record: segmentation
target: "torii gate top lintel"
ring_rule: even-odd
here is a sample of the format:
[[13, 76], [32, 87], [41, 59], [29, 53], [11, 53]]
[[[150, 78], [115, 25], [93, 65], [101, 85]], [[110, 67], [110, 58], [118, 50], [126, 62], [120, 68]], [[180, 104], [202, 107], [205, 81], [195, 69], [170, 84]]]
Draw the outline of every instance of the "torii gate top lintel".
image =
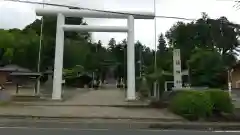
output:
[[36, 9], [36, 14], [40, 16], [48, 15], [54, 16], [58, 16], [56, 15], [60, 13], [62, 14], [66, 17], [76, 17], [93, 18], [108, 18], [123, 19], [127, 19], [129, 15], [133, 15], [134, 19], [154, 19], [155, 16], [153, 12], [128, 12], [124, 11], [120, 12], [119, 10], [119, 13], [126, 13], [126, 14], [108, 13], [105, 12], [89, 11], [77, 9], [62, 9], [44, 8], [39, 8], [41, 9]]

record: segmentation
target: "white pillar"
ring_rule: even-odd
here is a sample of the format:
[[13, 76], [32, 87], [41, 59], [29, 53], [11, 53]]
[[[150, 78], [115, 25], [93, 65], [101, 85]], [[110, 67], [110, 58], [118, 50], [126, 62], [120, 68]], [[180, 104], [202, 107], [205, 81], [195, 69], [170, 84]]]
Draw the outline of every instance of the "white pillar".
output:
[[62, 90], [62, 77], [63, 59], [64, 41], [64, 31], [62, 27], [65, 23], [65, 18], [63, 14], [59, 13], [57, 17], [56, 41], [55, 52], [55, 57], [54, 70], [53, 87], [52, 99], [57, 100], [61, 100]]
[[174, 83], [174, 88], [179, 90], [180, 89], [182, 88], [182, 75], [181, 66], [181, 62], [180, 49], [174, 49], [173, 52], [173, 67]]
[[128, 31], [127, 48], [127, 100], [134, 100], [136, 99], [135, 86], [135, 54], [134, 37], [134, 18], [131, 14], [128, 18]]

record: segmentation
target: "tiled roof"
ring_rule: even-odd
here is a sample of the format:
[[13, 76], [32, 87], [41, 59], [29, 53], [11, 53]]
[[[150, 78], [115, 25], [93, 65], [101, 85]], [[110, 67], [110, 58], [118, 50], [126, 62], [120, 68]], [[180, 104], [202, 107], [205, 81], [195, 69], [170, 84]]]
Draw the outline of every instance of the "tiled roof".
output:
[[17, 72], [15, 71], [20, 72], [32, 72], [32, 71], [26, 68], [20, 67], [21, 66], [10, 64], [12, 65], [7, 65], [3, 67], [0, 67], [0, 71], [14, 72]]

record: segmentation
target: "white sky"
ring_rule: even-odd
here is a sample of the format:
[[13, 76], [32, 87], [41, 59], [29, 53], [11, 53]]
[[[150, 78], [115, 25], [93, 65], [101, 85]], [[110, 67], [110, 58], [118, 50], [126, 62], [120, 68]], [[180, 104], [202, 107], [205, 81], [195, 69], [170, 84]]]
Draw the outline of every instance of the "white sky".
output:
[[[217, 18], [221, 16], [225, 16], [231, 21], [238, 23], [240, 23], [240, 10], [236, 10], [233, 6], [234, 4], [234, 0], [156, 0], [156, 15], [185, 17], [186, 18], [198, 18], [201, 16], [201, 12], [206, 12], [209, 16], [213, 18]], [[154, 0], [45, 0], [51, 3], [64, 4], [92, 8], [105, 10], [120, 11], [127, 11], [125, 10], [134, 11], [154, 11]], [[34, 21], [36, 17], [34, 9], [35, 9], [36, 5], [26, 4], [14, 2], [7, 2], [3, 0], [0, 0], [0, 28], [6, 28], [4, 29], [15, 28], [23, 28], [27, 25]], [[139, 40], [143, 43], [152, 48], [154, 48], [154, 20], [135, 20], [135, 40]], [[112, 26], [117, 25], [126, 25], [126, 20], [102, 19], [85, 19], [89, 25], [108, 25]], [[120, 41], [125, 38], [126, 38], [127, 34], [111, 33], [93, 33], [94, 40], [102, 40], [106, 44], [108, 43], [109, 39], [113, 37]], [[173, 24], [180, 20], [173, 19], [169, 19], [157, 18], [157, 33], [160, 34], [161, 32], [165, 33]], [[33, 1], [43, 1], [41, 0], [30, 0]]]

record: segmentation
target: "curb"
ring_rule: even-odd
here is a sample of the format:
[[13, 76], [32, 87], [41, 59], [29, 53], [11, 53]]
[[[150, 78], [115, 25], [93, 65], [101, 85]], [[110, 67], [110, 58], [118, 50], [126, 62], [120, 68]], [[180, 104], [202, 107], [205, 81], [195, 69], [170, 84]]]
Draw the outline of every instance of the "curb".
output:
[[46, 128], [66, 128], [75, 129], [73, 128], [80, 129], [78, 128], [85, 129], [124, 129], [124, 130], [128, 129], [132, 129], [161, 130], [184, 130], [184, 129], [188, 130], [217, 131], [233, 131], [240, 130], [240, 123], [228, 123], [206, 122], [176, 122], [178, 121], [172, 122], [162, 122], [139, 120], [132, 120], [106, 119], [96, 119], [92, 118], [78, 119], [63, 120], [55, 119], [22, 119], [19, 117], [15, 117], [15, 119], [1, 119], [4, 121], [0, 121], [0, 123], [4, 125], [4, 126], [11, 127], [17, 126], [18, 127], [25, 127]]
[[82, 116], [84, 117], [67, 116], [47, 116], [29, 115], [16, 115], [4, 114], [0, 114], [0, 118], [11, 119], [31, 119], [48, 120], [121, 120], [140, 121], [161, 122], [183, 122], [186, 120], [182, 119], [172, 119], [154, 118], [145, 118], [127, 117], [109, 117], [103, 116], [105, 117], [97, 116], [90, 117]]
[[175, 130], [179, 129], [196, 130], [240, 130], [240, 122], [238, 123], [227, 123], [211, 122], [187, 122], [183, 123], [175, 122], [166, 122], [164, 123], [160, 123], [150, 124], [149, 128], [152, 129], [177, 129]]
[[152, 107], [148, 105], [96, 105], [98, 104], [94, 105], [78, 104], [64, 104], [66, 105], [60, 104], [54, 104], [56, 105], [52, 104], [29, 104], [19, 103], [15, 103], [10, 105], [25, 106], [51, 106], [55, 107], [53, 106], [60, 107], [89, 107], [87, 106], [92, 107], [116, 107], [131, 108], [154, 108], [156, 107]]

